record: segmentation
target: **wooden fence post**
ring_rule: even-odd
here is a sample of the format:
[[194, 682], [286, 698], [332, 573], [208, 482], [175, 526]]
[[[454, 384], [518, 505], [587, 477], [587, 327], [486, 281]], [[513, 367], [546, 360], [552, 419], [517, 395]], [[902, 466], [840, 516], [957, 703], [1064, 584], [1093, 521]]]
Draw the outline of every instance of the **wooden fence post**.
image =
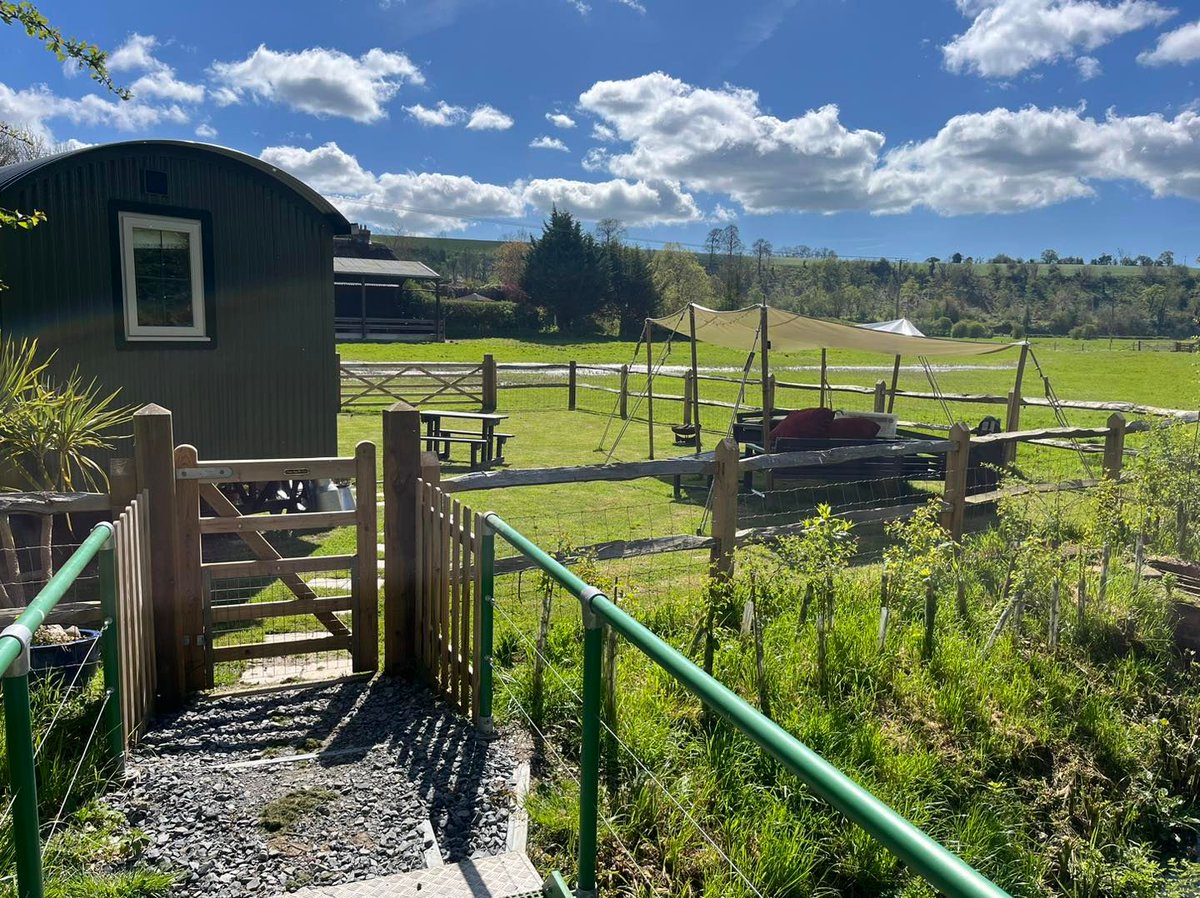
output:
[[1110, 431], [1105, 437], [1103, 460], [1103, 473], [1106, 478], [1119, 481], [1123, 466], [1123, 457], [1126, 422], [1124, 416], [1119, 413], [1114, 413], [1108, 418], [1107, 425]]
[[[1029, 342], [1022, 342], [1016, 371], [1013, 390], [1008, 394], [1007, 416], [1005, 425], [1005, 429], [1010, 432], [1017, 432], [1020, 428], [1020, 418], [1023, 401], [1022, 385], [1024, 372], [1029, 352]], [[1004, 457], [1007, 464], [1013, 464], [1016, 460], [1018, 443], [1012, 442], [1007, 445], [1007, 450]]]
[[[175, 486], [176, 531], [177, 537], [176, 582], [177, 604], [182, 634], [183, 682], [187, 694], [213, 686], [209, 676], [208, 651], [204, 644], [206, 630], [204, 609], [205, 593], [201, 564], [202, 560], [202, 546], [199, 520], [200, 512], [200, 483], [195, 480], [177, 480]], [[198, 452], [194, 446], [180, 445], [174, 449], [174, 468], [195, 468], [198, 464]]]
[[482, 374], [482, 412], [494, 412], [498, 407], [498, 390], [497, 369], [493, 354], [485, 354], [483, 359]]
[[874, 402], [874, 413], [886, 413], [887, 409], [887, 384], [884, 380], [880, 380], [875, 383]]
[[620, 371], [619, 398], [619, 413], [622, 420], [628, 419], [628, 396], [629, 364], [622, 364]]
[[737, 521], [737, 500], [739, 481], [739, 452], [737, 443], [727, 437], [717, 444], [715, 454], [711, 535], [716, 542], [710, 557], [710, 570], [713, 577], [727, 579], [733, 575], [733, 555], [736, 541]]
[[354, 672], [378, 670], [378, 535], [376, 447], [371, 441], [362, 441], [355, 448], [355, 493], [357, 520], [357, 578], [352, 636], [353, 640], [353, 668]]
[[147, 490], [150, 521], [150, 544], [148, 548], [151, 565], [150, 587], [154, 614], [154, 636], [157, 680], [162, 709], [172, 709], [181, 705], [185, 694], [184, 669], [180, 662], [182, 655], [182, 622], [179, 612], [176, 584], [177, 566], [174, 443], [171, 411], [155, 404], [148, 404], [133, 414], [138, 490]]
[[685, 371], [683, 377], [683, 397], [682, 401], [683, 407], [682, 424], [686, 426], [692, 424], [692, 376], [690, 371]]
[[574, 360], [569, 361], [568, 384], [568, 410], [576, 410], [577, 383], [577, 362]]
[[384, 541], [385, 550], [384, 647], [384, 670], [390, 674], [412, 674], [414, 666], [415, 611], [420, 585], [417, 581], [417, 528], [418, 480], [421, 470], [421, 427], [419, 410], [406, 403], [398, 402], [383, 412], [382, 432], [383, 442]]
[[946, 454], [946, 473], [941, 520], [942, 527], [948, 531], [955, 541], [961, 538], [964, 526], [970, 446], [970, 430], [961, 423], [956, 423], [950, 431], [949, 438], [955, 445], [955, 450]]

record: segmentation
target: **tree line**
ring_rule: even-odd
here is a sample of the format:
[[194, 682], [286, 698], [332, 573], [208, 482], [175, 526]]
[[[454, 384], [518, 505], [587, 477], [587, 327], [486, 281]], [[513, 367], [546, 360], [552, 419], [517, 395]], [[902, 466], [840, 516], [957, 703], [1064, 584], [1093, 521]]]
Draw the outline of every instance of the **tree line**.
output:
[[[540, 310], [542, 323], [565, 332], [609, 332], [631, 337], [640, 331], [644, 317], [667, 315], [691, 302], [717, 308], [734, 308], [762, 302], [804, 314], [862, 322], [907, 316], [928, 334], [966, 336], [1009, 334], [1191, 336], [1200, 323], [1200, 272], [1176, 264], [1174, 252], [1164, 251], [1157, 258], [1104, 253], [1087, 262], [1049, 250], [1026, 262], [1001, 253], [983, 261], [955, 253], [946, 260], [931, 256], [923, 262], [839, 258], [832, 250], [798, 246], [777, 251], [765, 238], [746, 242], [735, 222], [710, 230], [701, 248], [669, 243], [653, 251], [629, 245], [622, 222], [606, 218], [590, 233], [568, 212], [555, 209], [536, 237], [508, 240], [492, 250], [476, 281], [460, 278], [460, 286]], [[446, 263], [453, 250], [442, 250], [432, 263]], [[477, 253], [472, 253], [470, 267], [482, 268]]]

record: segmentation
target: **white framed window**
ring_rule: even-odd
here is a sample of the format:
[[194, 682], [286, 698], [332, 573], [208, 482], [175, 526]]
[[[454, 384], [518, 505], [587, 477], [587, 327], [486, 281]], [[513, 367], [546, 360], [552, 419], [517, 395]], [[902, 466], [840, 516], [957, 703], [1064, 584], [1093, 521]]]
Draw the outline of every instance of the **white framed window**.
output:
[[210, 339], [206, 329], [202, 229], [200, 220], [123, 212], [119, 212], [125, 335], [127, 340], [182, 341], [202, 341]]

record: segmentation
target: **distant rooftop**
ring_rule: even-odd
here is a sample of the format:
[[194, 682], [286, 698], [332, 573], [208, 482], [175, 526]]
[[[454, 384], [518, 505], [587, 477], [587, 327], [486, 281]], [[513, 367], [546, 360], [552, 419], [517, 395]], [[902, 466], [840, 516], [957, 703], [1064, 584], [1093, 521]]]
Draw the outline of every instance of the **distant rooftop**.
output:
[[379, 259], [371, 259], [334, 257], [334, 276], [380, 277], [436, 280], [441, 278], [438, 273], [420, 262]]

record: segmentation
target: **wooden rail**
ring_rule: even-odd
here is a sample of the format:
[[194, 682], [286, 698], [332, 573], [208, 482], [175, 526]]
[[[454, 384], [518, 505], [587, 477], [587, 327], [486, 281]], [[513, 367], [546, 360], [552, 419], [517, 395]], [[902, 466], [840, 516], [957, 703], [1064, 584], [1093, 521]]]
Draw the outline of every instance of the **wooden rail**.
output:
[[653, 461], [619, 463], [610, 465], [570, 466], [535, 469], [473, 472], [441, 483], [441, 489], [447, 493], [525, 486], [533, 486], [583, 482], [612, 481], [624, 481], [650, 477], [672, 477], [677, 475], [710, 473], [714, 465], [711, 458], [693, 456]]
[[364, 410], [377, 411], [397, 401], [402, 401], [414, 406], [430, 404], [484, 404], [485, 375], [483, 365], [443, 363], [366, 363], [345, 362], [339, 364], [340, 394], [340, 411]]

